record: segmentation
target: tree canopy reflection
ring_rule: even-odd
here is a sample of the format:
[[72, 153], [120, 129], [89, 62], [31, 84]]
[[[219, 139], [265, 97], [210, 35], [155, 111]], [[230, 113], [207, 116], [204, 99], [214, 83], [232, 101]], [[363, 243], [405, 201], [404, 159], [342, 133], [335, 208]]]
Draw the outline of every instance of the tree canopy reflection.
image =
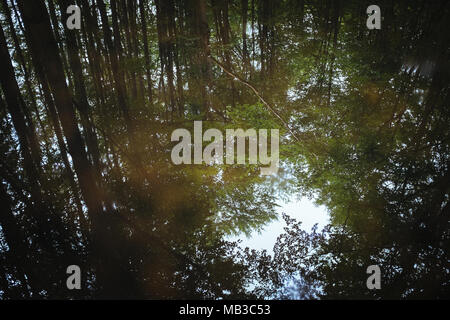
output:
[[[450, 297], [449, 234], [449, 92], [450, 62], [449, 4], [445, 1], [377, 1], [383, 18], [381, 30], [366, 29], [366, 5], [363, 1], [267, 0], [154, 0], [77, 0], [83, 17], [80, 31], [66, 28], [68, 0], [31, 1], [1, 0], [0, 65], [1, 72], [0, 111], [0, 183], [0, 297], [4, 299], [79, 298], [213, 299], [226, 298], [446, 298]], [[224, 129], [231, 128], [280, 129], [281, 167], [276, 176], [261, 176], [259, 165], [175, 165], [170, 161], [171, 132], [177, 128], [191, 129], [195, 120], [202, 120], [206, 127]], [[275, 245], [273, 256], [225, 240], [228, 234], [249, 234], [276, 218], [276, 199], [297, 195], [313, 197], [328, 208], [332, 223], [324, 229], [307, 232], [292, 217], [284, 216], [288, 226]], [[66, 290], [66, 266], [77, 264], [82, 269], [83, 290]], [[377, 263], [383, 274], [381, 291], [366, 289], [366, 267]]]

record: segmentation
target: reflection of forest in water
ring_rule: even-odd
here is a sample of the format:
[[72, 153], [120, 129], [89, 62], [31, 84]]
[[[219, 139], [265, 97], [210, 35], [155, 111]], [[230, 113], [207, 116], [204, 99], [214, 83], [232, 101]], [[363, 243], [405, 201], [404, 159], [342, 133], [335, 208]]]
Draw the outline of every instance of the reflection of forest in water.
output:
[[[0, 165], [0, 298], [12, 298], [448, 298], [450, 294], [449, 238], [450, 190], [449, 159], [449, 4], [445, 1], [377, 1], [382, 17], [381, 30], [367, 30], [365, 1], [261, 0], [109, 0], [76, 0], [82, 11], [82, 30], [66, 30], [68, 0], [46, 1], [1, 0], [0, 67], [0, 146], [2, 155]], [[177, 128], [192, 129], [193, 120], [203, 120], [204, 128], [280, 128], [281, 167], [276, 176], [262, 177], [258, 165], [172, 165], [170, 133]], [[297, 221], [285, 216], [288, 227], [275, 244], [274, 254], [240, 249], [235, 243], [223, 240], [232, 233], [252, 233], [277, 217], [275, 201], [296, 195], [311, 196], [330, 211], [331, 225], [322, 230], [303, 231]], [[75, 264], [82, 268], [83, 290], [68, 291], [66, 287], [66, 267]], [[382, 290], [366, 289], [366, 267], [379, 264], [382, 271]]]

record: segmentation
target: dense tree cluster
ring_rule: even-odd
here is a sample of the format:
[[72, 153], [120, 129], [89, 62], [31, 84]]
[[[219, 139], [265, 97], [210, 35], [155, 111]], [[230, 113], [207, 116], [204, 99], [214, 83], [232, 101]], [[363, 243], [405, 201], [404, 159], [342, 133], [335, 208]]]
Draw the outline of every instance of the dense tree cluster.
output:
[[[365, 1], [319, 0], [47, 0], [0, 0], [0, 299], [83, 298], [283, 298], [450, 298], [450, 129], [450, 32], [450, 5], [445, 1], [378, 1], [383, 19], [381, 30], [367, 30]], [[194, 119], [214, 128], [278, 128], [281, 133], [281, 168], [276, 176], [262, 177], [257, 165], [174, 165], [170, 159], [170, 133], [177, 128], [192, 128]], [[287, 226], [274, 247], [274, 255], [242, 248], [224, 239], [231, 233], [249, 234], [276, 218], [276, 199], [294, 194], [313, 197], [328, 208], [332, 224], [321, 230], [304, 231], [297, 221], [285, 215]], [[83, 290], [66, 289], [66, 267], [75, 264], [82, 268]], [[382, 271], [382, 290], [366, 289], [366, 267], [377, 263]], [[67, 7], [74, 3], [82, 9], [81, 30], [67, 28]]]

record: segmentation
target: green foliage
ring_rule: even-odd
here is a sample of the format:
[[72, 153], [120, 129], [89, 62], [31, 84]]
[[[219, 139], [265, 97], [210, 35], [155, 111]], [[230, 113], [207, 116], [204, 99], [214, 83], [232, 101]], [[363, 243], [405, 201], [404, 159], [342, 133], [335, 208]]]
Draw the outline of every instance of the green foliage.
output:
[[[288, 298], [449, 298], [449, 141], [449, 69], [448, 6], [443, 0], [413, 4], [409, 1], [379, 1], [383, 17], [382, 30], [368, 30], [365, 26], [365, 5], [359, 1], [247, 1], [247, 11], [243, 1], [94, 1], [78, 1], [84, 14], [81, 32], [65, 30], [64, 20], [66, 1], [30, 2], [1, 0], [0, 26], [5, 38], [1, 42], [2, 65], [0, 99], [0, 207], [0, 299], [49, 298], [112, 298], [195, 299]], [[258, 165], [174, 165], [170, 159], [172, 131], [180, 127], [192, 131], [194, 120], [203, 120], [203, 129], [280, 129], [280, 168], [276, 176], [262, 177]], [[295, 196], [307, 196], [327, 207], [332, 225], [307, 233], [298, 222], [285, 215], [286, 228], [275, 244], [273, 257], [223, 240], [231, 234], [248, 236], [277, 218], [277, 201]], [[78, 292], [68, 292], [61, 274], [74, 261], [81, 266], [85, 286]], [[367, 291], [365, 267], [380, 264], [383, 274], [382, 291]]]

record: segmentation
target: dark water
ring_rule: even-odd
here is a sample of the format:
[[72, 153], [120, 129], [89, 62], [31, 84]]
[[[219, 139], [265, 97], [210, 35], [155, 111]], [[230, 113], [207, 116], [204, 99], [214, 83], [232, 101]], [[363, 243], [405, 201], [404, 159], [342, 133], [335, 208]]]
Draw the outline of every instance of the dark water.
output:
[[[373, 3], [362, 1], [233, 0], [75, 1], [81, 11], [80, 30], [66, 28], [68, 1], [1, 1], [1, 16], [0, 167], [0, 297], [4, 299], [85, 298], [229, 299], [234, 298], [349, 298], [430, 299], [450, 297], [449, 239], [449, 147], [450, 7], [446, 1], [378, 1], [381, 29], [368, 29], [366, 8]], [[216, 129], [225, 135], [227, 129], [279, 130], [279, 166], [273, 175], [263, 175], [261, 169], [271, 164], [250, 161], [250, 140], [245, 149], [242, 162], [226, 162], [226, 143], [216, 148], [225, 151], [222, 164], [175, 164], [171, 155], [176, 142], [170, 140], [175, 129], [186, 129], [194, 140], [194, 121], [202, 121], [203, 130]], [[328, 209], [331, 224], [324, 229], [306, 232], [289, 216], [279, 217], [276, 202], [299, 196], [309, 196]], [[287, 227], [273, 248], [273, 255], [244, 249], [227, 240], [231, 234], [252, 234], [277, 218], [286, 220]], [[381, 289], [368, 289], [366, 267], [377, 264], [381, 271]], [[69, 290], [66, 282], [69, 265], [78, 265], [81, 275], [80, 289]], [[202, 150], [210, 143], [203, 140]]]

